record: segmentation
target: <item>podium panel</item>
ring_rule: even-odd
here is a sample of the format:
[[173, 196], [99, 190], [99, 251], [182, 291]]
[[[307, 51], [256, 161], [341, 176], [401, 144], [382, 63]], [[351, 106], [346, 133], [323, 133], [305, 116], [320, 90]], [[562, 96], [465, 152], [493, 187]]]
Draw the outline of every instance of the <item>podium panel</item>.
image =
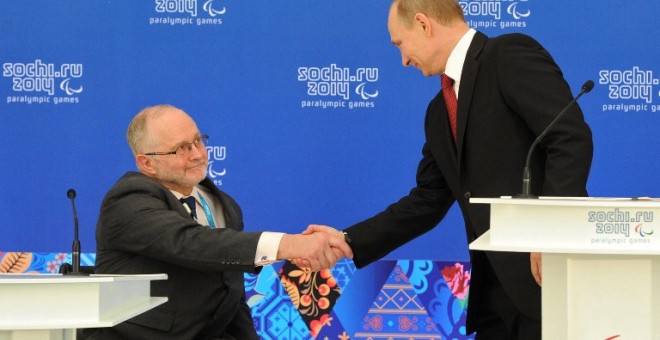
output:
[[47, 330], [16, 330], [12, 331], [4, 330], [5, 331], [0, 330], [0, 340], [67, 340], [76, 339], [74, 329], [51, 329]]
[[660, 294], [652, 289], [660, 284], [660, 267], [658, 259], [650, 256], [575, 254], [574, 255], [543, 253], [543, 292], [542, 309], [544, 338], [552, 339], [553, 336], [563, 336], [567, 339], [616, 339], [650, 339], [660, 339], [660, 305], [652, 303], [660, 299]]
[[6, 308], [0, 309], [0, 340], [24, 340], [45, 339], [54, 340], [75, 339], [75, 328], [111, 327], [168, 301], [166, 297], [150, 297], [150, 281], [168, 279], [166, 274], [138, 275], [102, 275], [80, 276], [13, 274], [0, 274], [0, 300]]
[[471, 199], [470, 203], [485, 203], [491, 206], [490, 244], [495, 247], [501, 246], [509, 249], [518, 247], [529, 251], [530, 245], [535, 249], [550, 252], [605, 253], [638, 254], [660, 254], [660, 200], [637, 200], [617, 198], [606, 199], [584, 198], [542, 198], [536, 199], [515, 199], [511, 198], [491, 199]]
[[470, 244], [470, 249], [487, 251], [542, 252], [542, 315], [543, 339], [595, 340], [616, 339], [660, 339], [660, 290], [660, 235], [660, 226], [654, 216], [660, 216], [660, 200], [567, 198], [515, 199], [511, 198], [485, 199], [472, 199], [471, 203], [491, 205], [491, 225], [489, 231]]

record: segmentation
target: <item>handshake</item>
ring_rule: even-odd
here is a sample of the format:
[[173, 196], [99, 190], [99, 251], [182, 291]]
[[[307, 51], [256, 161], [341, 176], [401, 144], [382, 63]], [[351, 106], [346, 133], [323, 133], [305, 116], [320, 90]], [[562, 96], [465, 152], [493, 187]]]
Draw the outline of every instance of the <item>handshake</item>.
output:
[[345, 241], [345, 237], [343, 233], [331, 227], [320, 225], [309, 225], [307, 229], [301, 234], [285, 234], [280, 242], [277, 255], [277, 259], [288, 259], [297, 266], [302, 269], [314, 271], [318, 271], [332, 267], [343, 257], [353, 258], [353, 253], [350, 247]]

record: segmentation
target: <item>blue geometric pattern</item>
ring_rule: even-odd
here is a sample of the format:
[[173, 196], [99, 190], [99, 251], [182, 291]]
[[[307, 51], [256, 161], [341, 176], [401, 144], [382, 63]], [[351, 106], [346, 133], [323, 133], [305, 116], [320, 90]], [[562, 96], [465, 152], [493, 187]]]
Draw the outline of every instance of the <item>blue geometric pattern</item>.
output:
[[[292, 303], [288, 294], [281, 283], [277, 274], [282, 264], [281, 262], [268, 266], [264, 267], [258, 275], [246, 274], [246, 292], [255, 325], [262, 339], [276, 340], [283, 339], [311, 339], [310, 332], [298, 311]], [[256, 304], [251, 305], [250, 301], [254, 301], [255, 291], [264, 298]]]
[[418, 297], [422, 302], [427, 312], [437, 327], [443, 339], [469, 339], [465, 333], [467, 294], [464, 296], [454, 293], [443, 276], [443, 269], [448, 273], [456, 273], [456, 268], [461, 272], [469, 272], [469, 264], [465, 264], [453, 262], [411, 261], [398, 261], [403, 275], [409, 275], [411, 285]]
[[351, 278], [353, 274], [357, 269], [355, 265], [351, 259], [343, 258], [339, 261], [338, 261], [334, 267], [330, 269], [332, 274], [336, 281], [339, 288], [343, 291], [349, 283]]
[[[471, 339], [465, 336], [465, 309], [461, 310], [459, 317], [437, 313], [437, 309], [430, 313], [428, 307], [438, 303], [442, 306], [450, 301], [455, 300], [440, 271], [442, 267], [430, 261], [402, 261], [398, 262], [378, 296], [374, 302], [374, 306], [364, 318], [362, 322], [362, 330], [354, 335], [356, 339]], [[447, 289], [429, 289], [429, 287], [443, 287]], [[449, 291], [449, 295], [436, 293]], [[464, 323], [458, 325], [456, 321]], [[451, 330], [448, 335], [447, 328]]]

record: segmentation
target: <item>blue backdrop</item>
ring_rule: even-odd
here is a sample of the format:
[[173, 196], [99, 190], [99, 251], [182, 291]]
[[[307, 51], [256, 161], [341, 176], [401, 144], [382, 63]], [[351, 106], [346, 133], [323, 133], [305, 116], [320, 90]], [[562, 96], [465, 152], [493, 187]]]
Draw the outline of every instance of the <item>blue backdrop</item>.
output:
[[[316, 1], [156, 0], [60, 1], [32, 0], [0, 2], [0, 117], [0, 170], [6, 186], [0, 200], [0, 251], [69, 252], [74, 231], [67, 189], [76, 188], [83, 252], [95, 251], [94, 229], [101, 199], [117, 178], [135, 166], [124, 136], [127, 123], [142, 107], [167, 102], [185, 109], [196, 119], [201, 130], [211, 136], [209, 148], [213, 180], [243, 206], [247, 229], [299, 232], [312, 222], [342, 228], [377, 213], [412, 189], [423, 140], [423, 119], [426, 105], [439, 89], [439, 78], [425, 78], [415, 69], [402, 67], [398, 50], [390, 44], [386, 23], [389, 1]], [[600, 1], [483, 0], [462, 2], [470, 25], [492, 36], [516, 31], [534, 35], [554, 56], [575, 93], [586, 79], [593, 79], [597, 87], [580, 101], [594, 134], [595, 154], [589, 189], [592, 196], [660, 196], [658, 148], [660, 48], [654, 39], [660, 2], [636, 0], [612, 3]], [[461, 218], [455, 209], [437, 229], [389, 255], [389, 259], [464, 260], [468, 259]]]
[[[429, 101], [439, 90], [439, 77], [425, 78], [417, 70], [402, 67], [399, 51], [390, 43], [386, 23], [389, 1], [89, 0], [28, 0], [0, 2], [0, 141], [0, 169], [5, 185], [0, 201], [0, 272], [55, 272], [63, 262], [70, 261], [73, 221], [67, 189], [76, 189], [84, 265], [94, 264], [96, 218], [103, 195], [125, 171], [136, 169], [124, 136], [129, 120], [144, 107], [160, 103], [178, 105], [193, 116], [203, 132], [209, 134], [210, 177], [242, 205], [247, 230], [301, 231], [312, 222], [343, 228], [376, 213], [408, 193], [415, 183], [414, 174], [422, 152], [424, 112]], [[657, 125], [660, 121], [660, 50], [655, 37], [660, 9], [659, 1], [476, 0], [460, 2], [471, 26], [491, 36], [513, 32], [530, 33], [552, 53], [575, 93], [588, 78], [597, 86], [579, 101], [594, 134], [595, 156], [588, 186], [591, 196], [660, 196]], [[256, 328], [263, 339], [470, 339], [463, 328], [471, 274], [462, 220], [455, 206], [439, 227], [362, 270], [345, 260], [329, 271], [304, 276], [289, 263], [274, 263], [257, 275], [245, 275], [246, 291]]]

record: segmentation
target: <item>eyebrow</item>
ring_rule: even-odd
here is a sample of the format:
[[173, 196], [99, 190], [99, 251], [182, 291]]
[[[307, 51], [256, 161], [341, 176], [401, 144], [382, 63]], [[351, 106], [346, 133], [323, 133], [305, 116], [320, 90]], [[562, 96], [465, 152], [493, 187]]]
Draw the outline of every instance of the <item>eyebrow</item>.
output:
[[172, 147], [172, 150], [175, 150], [180, 147], [186, 144], [189, 144], [194, 142], [194, 140], [201, 138], [202, 134], [199, 132], [198, 131], [195, 135], [194, 139], [193, 137], [193, 142], [188, 142], [184, 141], [177, 144]]

